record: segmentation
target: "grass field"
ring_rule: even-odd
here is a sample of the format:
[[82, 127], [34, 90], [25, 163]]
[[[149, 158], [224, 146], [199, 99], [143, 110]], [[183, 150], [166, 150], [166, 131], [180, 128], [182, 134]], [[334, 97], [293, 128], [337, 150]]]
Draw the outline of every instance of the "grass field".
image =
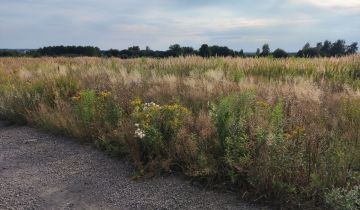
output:
[[205, 59], [198, 57], [158, 59], [134, 59], [130, 60], [90, 58], [0, 58], [0, 117], [18, 123], [28, 123], [61, 134], [78, 138], [83, 141], [92, 141], [98, 147], [112, 155], [130, 157], [137, 168], [134, 178], [145, 177], [175, 170], [180, 171], [189, 177], [198, 179], [210, 186], [223, 186], [237, 190], [246, 199], [261, 201], [270, 201], [285, 208], [311, 208], [356, 209], [360, 206], [360, 55], [350, 57], [309, 59], [293, 58], [284, 59], [258, 58], [213, 58]]

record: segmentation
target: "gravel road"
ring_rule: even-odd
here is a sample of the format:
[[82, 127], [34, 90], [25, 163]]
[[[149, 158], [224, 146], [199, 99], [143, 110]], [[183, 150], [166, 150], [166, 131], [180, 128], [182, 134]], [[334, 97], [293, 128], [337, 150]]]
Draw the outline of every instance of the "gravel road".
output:
[[80, 144], [73, 140], [57, 136], [25, 126], [5, 126], [5, 122], [0, 122], [0, 209], [136, 209], [260, 209], [242, 202], [232, 193], [219, 193], [198, 188], [175, 176], [160, 177], [141, 181], [134, 181], [130, 178], [134, 171], [130, 163], [125, 160], [112, 159], [103, 153], [89, 146]]

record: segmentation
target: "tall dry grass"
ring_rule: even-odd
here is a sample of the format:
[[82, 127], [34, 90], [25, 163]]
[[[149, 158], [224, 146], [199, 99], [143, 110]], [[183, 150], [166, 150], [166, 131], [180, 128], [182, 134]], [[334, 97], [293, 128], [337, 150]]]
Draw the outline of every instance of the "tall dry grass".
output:
[[360, 161], [360, 93], [360, 57], [356, 55], [341, 58], [301, 59], [293, 58], [279, 60], [266, 58], [215, 58], [205, 59], [198, 57], [159, 59], [149, 59], [145, 58], [129, 60], [90, 58], [0, 58], [0, 117], [19, 123], [28, 123], [56, 132], [92, 142], [100, 148], [114, 155], [128, 155], [137, 167], [137, 175], [141, 176], [178, 170], [190, 177], [197, 178], [211, 184], [223, 184], [228, 187], [240, 191], [245, 198], [272, 202], [284, 208], [314, 208], [355, 209], [359, 207]]

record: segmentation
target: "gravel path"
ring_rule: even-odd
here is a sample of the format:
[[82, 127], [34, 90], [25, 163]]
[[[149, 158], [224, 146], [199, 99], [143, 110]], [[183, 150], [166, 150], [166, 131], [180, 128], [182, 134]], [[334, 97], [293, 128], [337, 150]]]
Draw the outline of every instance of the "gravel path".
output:
[[189, 183], [174, 176], [162, 177], [141, 181], [132, 181], [133, 168], [128, 162], [111, 158], [90, 146], [82, 145], [72, 140], [42, 132], [36, 129], [23, 126], [5, 126], [5, 122], [0, 122], [0, 209], [259, 209], [253, 206], [242, 203], [235, 195], [204, 190], [190, 185]]

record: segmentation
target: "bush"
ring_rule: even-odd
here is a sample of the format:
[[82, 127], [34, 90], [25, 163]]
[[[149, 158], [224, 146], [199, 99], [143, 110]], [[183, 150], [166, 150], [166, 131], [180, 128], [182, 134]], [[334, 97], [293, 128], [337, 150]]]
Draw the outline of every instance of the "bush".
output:
[[132, 102], [133, 108], [132, 117], [136, 128], [135, 132], [135, 136], [140, 146], [141, 161], [146, 170], [151, 171], [155, 170], [156, 168], [168, 170], [172, 162], [172, 161], [169, 149], [174, 142], [177, 135], [184, 122], [185, 118], [190, 114], [189, 110], [179, 104], [165, 105], [161, 106], [154, 103], [155, 102], [147, 103], [143, 103], [138, 98]]
[[213, 178], [221, 174], [218, 169], [222, 165], [218, 158], [221, 154], [220, 144], [217, 138], [216, 131], [211, 119], [208, 113], [201, 111], [198, 116], [190, 116], [186, 118], [183, 125], [177, 135], [174, 144], [170, 146], [171, 154], [175, 162], [176, 166], [180, 168], [185, 174], [192, 177], [207, 178]]
[[98, 94], [93, 90], [86, 90], [81, 92], [76, 96], [72, 97], [73, 105], [73, 109], [76, 116], [87, 137], [91, 137], [95, 138], [105, 134], [113, 131], [117, 129], [121, 124], [123, 112], [120, 106], [116, 103], [112, 97], [110, 92], [103, 91]]
[[296, 127], [292, 132], [286, 132], [286, 119], [283, 100], [279, 97], [273, 105], [272, 105], [258, 97], [254, 91], [249, 91], [236, 95], [232, 95], [221, 99], [218, 105], [214, 106], [213, 111], [213, 119], [219, 136], [219, 140], [222, 147], [224, 162], [227, 167], [227, 176], [232, 183], [242, 188], [249, 189], [254, 188], [260, 193], [264, 193], [272, 199], [280, 200], [286, 203], [291, 202], [296, 200], [296, 185], [305, 183], [302, 175], [305, 161], [302, 154], [301, 147], [297, 142], [301, 142], [304, 132], [304, 128]]
[[222, 147], [227, 164], [232, 168], [241, 168], [245, 170], [250, 166], [251, 162], [251, 146], [250, 144], [249, 133], [246, 132], [247, 123], [249, 119], [253, 114], [252, 106], [255, 102], [255, 96], [253, 92], [250, 92], [239, 95], [241, 96], [230, 96], [225, 98], [221, 100], [218, 106], [214, 108], [214, 114], [213, 114], [217, 131], [219, 135], [219, 140]]

